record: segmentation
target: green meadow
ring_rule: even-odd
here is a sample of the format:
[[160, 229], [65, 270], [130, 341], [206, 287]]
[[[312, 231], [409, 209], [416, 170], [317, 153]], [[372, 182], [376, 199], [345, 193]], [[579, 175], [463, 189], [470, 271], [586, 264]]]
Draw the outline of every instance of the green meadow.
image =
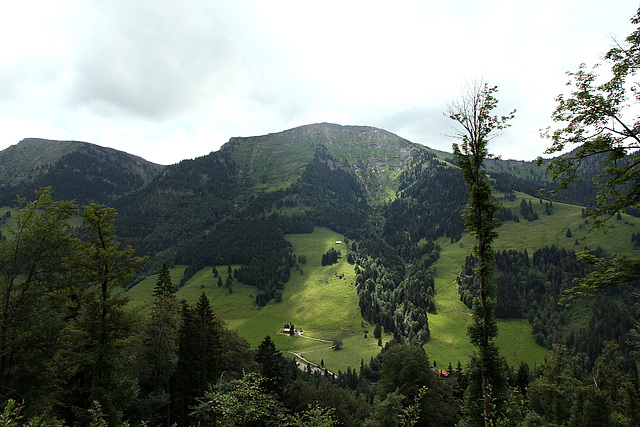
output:
[[[318, 365], [322, 362], [331, 371], [345, 370], [348, 366], [359, 367], [362, 359], [367, 362], [381, 350], [373, 336], [373, 329], [360, 315], [354, 281], [354, 267], [346, 262], [346, 246], [335, 242], [344, 240], [343, 236], [325, 228], [315, 226], [313, 234], [287, 235], [296, 256], [306, 255], [307, 262], [291, 269], [291, 279], [286, 283], [281, 302], [272, 301], [260, 309], [255, 303], [256, 288], [234, 281], [231, 294], [227, 288], [217, 286], [218, 279], [214, 278], [210, 267], [200, 270], [177, 292], [178, 296], [192, 302], [196, 300], [202, 292], [206, 293], [212, 305], [230, 327], [236, 330], [255, 348], [266, 335], [271, 336], [279, 350], [286, 354], [299, 353], [306, 359]], [[140, 304], [151, 295], [157, 276], [150, 276], [127, 292], [133, 304]], [[331, 266], [321, 266], [321, 255], [333, 247], [344, 254], [338, 263]], [[304, 338], [291, 336], [281, 333], [284, 323], [293, 323], [297, 329], [302, 329]], [[186, 266], [176, 266], [171, 271], [173, 283], [179, 283]], [[343, 350], [333, 350], [330, 343], [314, 340], [309, 338], [331, 341], [339, 338], [343, 343]], [[216, 267], [225, 282], [227, 275], [227, 265]], [[384, 335], [383, 342], [390, 340], [392, 335]], [[366, 330], [368, 338], [364, 338]]]
[[[346, 370], [347, 366], [358, 367], [362, 359], [366, 362], [381, 350], [373, 336], [373, 328], [360, 315], [356, 290], [354, 286], [354, 267], [346, 262], [346, 246], [335, 242], [344, 240], [344, 236], [322, 227], [315, 227], [312, 234], [286, 235], [297, 257], [305, 256], [307, 260], [305, 264], [298, 263], [291, 271], [291, 277], [285, 286], [281, 303], [273, 301], [260, 309], [255, 303], [256, 288], [234, 281], [230, 290], [218, 285], [210, 266], [198, 272], [178, 291], [178, 296], [192, 302], [204, 291], [213, 305], [230, 327], [236, 330], [255, 348], [266, 335], [271, 336], [279, 349], [285, 354], [298, 353], [307, 360], [318, 365], [322, 362], [331, 371]], [[544, 215], [544, 205], [537, 199], [530, 199], [540, 218], [535, 221], [508, 222], [499, 228], [499, 236], [494, 245], [496, 250], [510, 249], [529, 250], [530, 257], [539, 246], [552, 244], [574, 250], [600, 246], [607, 252], [636, 252], [630, 241], [631, 232], [640, 228], [640, 220], [623, 214], [621, 220], [612, 220], [612, 226], [606, 235], [600, 231], [590, 230], [590, 225], [581, 216], [581, 207], [553, 202], [553, 215]], [[461, 240], [452, 244], [448, 239], [442, 238], [438, 242], [442, 249], [440, 257], [435, 266], [437, 275], [435, 280], [437, 313], [429, 316], [431, 339], [425, 346], [429, 358], [436, 361], [439, 367], [468, 362], [472, 348], [465, 332], [472, 313], [458, 299], [456, 276], [467, 255], [472, 251], [474, 240], [465, 234]], [[518, 365], [522, 360], [532, 366], [543, 361], [547, 349], [535, 344], [530, 326], [525, 319], [499, 320], [498, 346], [510, 365]], [[150, 298], [157, 276], [151, 276], [126, 292], [135, 305]], [[339, 262], [331, 266], [321, 266], [321, 256], [332, 247], [343, 252]], [[281, 334], [284, 323], [293, 323], [297, 329], [302, 329], [304, 338]], [[522, 196], [528, 201], [531, 197], [518, 193], [515, 201], [500, 201], [518, 213]], [[179, 283], [186, 266], [175, 266], [171, 271], [173, 283]], [[331, 350], [331, 344], [309, 338], [329, 341], [340, 339], [343, 343], [343, 350]], [[227, 277], [227, 265], [216, 267], [224, 283]], [[571, 327], [580, 327], [580, 308], [576, 306], [576, 320], [572, 321]], [[383, 343], [392, 338], [388, 333], [383, 338]], [[567, 228], [572, 231], [572, 237], [566, 237]]]
[[[473, 240], [466, 234], [462, 240], [453, 244], [445, 244], [446, 240], [442, 239], [439, 243], [443, 249], [440, 258], [435, 264], [437, 275], [435, 281], [437, 314], [428, 316], [431, 333], [431, 341], [424, 346], [430, 358], [436, 361], [438, 367], [446, 367], [450, 362], [454, 367], [459, 360], [463, 366], [468, 362], [470, 354], [473, 349], [466, 334], [467, 325], [471, 319], [471, 311], [459, 300], [456, 279], [459, 269], [473, 244]], [[506, 320], [498, 319], [499, 331], [497, 344], [510, 365], [517, 366], [522, 360], [532, 366], [542, 362], [546, 353], [546, 349], [536, 344], [531, 333], [531, 328], [526, 319], [514, 319]]]

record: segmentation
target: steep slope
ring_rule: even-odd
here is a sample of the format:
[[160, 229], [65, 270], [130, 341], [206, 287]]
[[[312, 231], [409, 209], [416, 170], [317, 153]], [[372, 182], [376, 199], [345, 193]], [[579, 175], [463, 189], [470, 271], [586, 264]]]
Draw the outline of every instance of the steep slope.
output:
[[53, 186], [54, 196], [61, 199], [74, 199], [81, 204], [96, 202], [105, 204], [110, 203], [117, 198], [141, 188], [152, 180], [164, 167], [124, 152], [88, 143], [75, 141], [62, 141], [28, 138], [0, 152], [0, 205], [9, 205], [13, 203], [17, 195], [30, 197], [35, 189], [44, 186]]
[[384, 130], [366, 126], [344, 126], [327, 123], [320, 123], [303, 126], [277, 133], [247, 138], [233, 138], [220, 150], [228, 155], [238, 165], [242, 182], [258, 190], [271, 190], [287, 187], [301, 177], [319, 147], [323, 148], [339, 168], [348, 170], [357, 177], [365, 189], [369, 203], [375, 204], [392, 196], [397, 188], [396, 177], [409, 160], [413, 150], [425, 150], [426, 148]]

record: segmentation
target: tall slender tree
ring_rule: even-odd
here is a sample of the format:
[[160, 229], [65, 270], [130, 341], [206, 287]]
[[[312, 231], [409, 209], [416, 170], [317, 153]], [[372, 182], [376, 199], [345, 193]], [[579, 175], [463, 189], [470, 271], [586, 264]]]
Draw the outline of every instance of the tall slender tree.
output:
[[197, 398], [202, 397], [208, 388], [208, 384], [217, 380], [223, 371], [222, 357], [223, 347], [224, 323], [213, 309], [206, 294], [202, 292], [195, 306], [191, 308], [184, 301], [182, 311], [183, 324], [180, 331], [177, 372], [176, 396], [175, 403], [177, 416], [180, 420], [182, 425], [187, 425], [189, 418], [189, 408], [195, 403]]
[[468, 187], [469, 203], [463, 215], [467, 231], [476, 238], [474, 252], [478, 259], [476, 271], [480, 284], [479, 294], [473, 301], [473, 319], [468, 329], [470, 340], [479, 352], [483, 411], [482, 416], [486, 426], [491, 425], [495, 416], [493, 407], [496, 391], [492, 373], [498, 372], [495, 368], [497, 348], [493, 341], [498, 332], [495, 316], [495, 285], [490, 281], [493, 265], [494, 251], [491, 245], [498, 235], [496, 230], [500, 223], [493, 217], [500, 207], [491, 200], [492, 193], [484, 167], [485, 160], [492, 157], [488, 150], [488, 142], [509, 126], [509, 121], [515, 116], [515, 110], [505, 116], [492, 115], [493, 110], [497, 107], [498, 101], [494, 95], [497, 91], [497, 86], [492, 87], [480, 80], [466, 87], [460, 99], [448, 105], [447, 115], [457, 123], [454, 136], [462, 142], [453, 144], [453, 154], [463, 173], [464, 179]]
[[156, 425], [165, 424], [169, 426], [173, 423], [172, 406], [170, 399], [172, 384], [178, 361], [178, 353], [179, 332], [182, 319], [179, 302], [176, 297], [170, 275], [166, 262], [161, 269], [153, 293], [153, 301], [150, 308], [149, 316], [145, 321], [141, 330], [139, 351], [140, 357], [138, 369], [141, 395], [140, 405], [142, 418]]

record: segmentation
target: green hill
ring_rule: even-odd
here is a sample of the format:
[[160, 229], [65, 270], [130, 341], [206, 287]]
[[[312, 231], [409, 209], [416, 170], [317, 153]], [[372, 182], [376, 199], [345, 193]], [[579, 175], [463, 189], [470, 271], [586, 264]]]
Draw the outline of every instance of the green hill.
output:
[[[117, 227], [119, 239], [150, 258], [128, 292], [134, 303], [143, 304], [154, 284], [154, 276], [163, 262], [177, 266], [171, 270], [179, 295], [192, 302], [204, 289], [223, 318], [255, 346], [268, 333], [285, 352], [313, 351], [306, 359], [316, 364], [322, 359], [335, 370], [357, 365], [380, 350], [372, 334], [376, 323], [386, 330], [383, 341], [394, 339], [417, 345], [421, 343], [440, 365], [468, 360], [469, 345], [465, 332], [470, 310], [460, 301], [457, 278], [473, 246], [460, 216], [468, 197], [460, 174], [447, 153], [435, 151], [381, 129], [320, 123], [262, 136], [233, 138], [217, 152], [162, 168], [121, 152], [85, 143], [38, 140], [27, 140], [0, 152], [0, 183], [6, 206], [16, 193], [51, 184], [58, 198], [75, 199], [82, 204], [94, 201], [115, 206], [119, 213]], [[606, 253], [639, 251], [630, 240], [638, 219], [623, 213], [606, 235], [590, 232], [588, 211], [572, 203], [586, 199], [594, 188], [588, 181], [552, 199], [539, 200], [538, 189], [551, 188], [545, 172], [529, 162], [495, 160], [487, 163], [503, 223], [495, 246], [498, 251], [526, 251], [531, 258], [538, 249], [552, 246], [572, 251], [588, 247]], [[529, 314], [520, 307], [510, 311], [513, 318], [500, 320], [500, 345], [510, 363], [539, 363], [545, 351], [536, 341], [547, 346], [566, 339], [570, 328], [582, 328], [594, 320], [581, 308], [580, 315], [555, 307], [551, 298]], [[285, 323], [300, 325], [307, 336], [324, 340], [342, 339], [345, 351], [321, 350], [312, 340], [276, 334]], [[230, 288], [219, 287], [211, 272], [215, 265], [225, 281], [228, 265], [239, 272]], [[338, 240], [343, 241], [339, 263], [321, 266], [322, 257]], [[539, 277], [539, 270], [524, 273], [522, 286], [533, 286], [525, 276]], [[567, 285], [566, 278], [550, 287], [557, 290]]]
[[83, 205], [93, 202], [102, 203], [112, 203], [117, 198], [142, 188], [161, 172], [163, 167], [140, 158], [120, 151], [88, 143], [75, 141], [58, 141], [42, 139], [28, 138], [0, 152], [0, 205], [11, 205], [18, 195], [31, 197], [35, 190], [44, 186], [54, 186], [55, 196], [62, 199], [74, 199]]

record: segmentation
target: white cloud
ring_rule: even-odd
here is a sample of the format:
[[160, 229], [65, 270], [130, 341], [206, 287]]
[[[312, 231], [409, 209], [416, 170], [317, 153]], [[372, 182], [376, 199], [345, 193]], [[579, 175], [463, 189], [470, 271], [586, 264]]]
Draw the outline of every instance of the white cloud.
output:
[[630, 1], [619, 1], [616, 7], [596, 1], [521, 1], [471, 2], [460, 0], [448, 2], [408, 0], [398, 2], [329, 0], [319, 3], [284, 0], [269, 2], [245, 0], [235, 1], [84, 1], [37, 1], [15, 2], [4, 6], [0, 18], [0, 149], [29, 136], [74, 139], [110, 146], [165, 164], [209, 153], [234, 136], [252, 136], [319, 121], [380, 126], [416, 142], [448, 150], [452, 141], [444, 136], [452, 126], [442, 114], [448, 102], [456, 98], [464, 81], [479, 76], [499, 86], [500, 107], [519, 110], [512, 128], [492, 144], [492, 150], [506, 157], [530, 159], [542, 153], [547, 143], [539, 138], [538, 130], [549, 125], [555, 97], [564, 89], [565, 71], [576, 69], [581, 62], [594, 63], [611, 44], [611, 35], [623, 38], [633, 29], [629, 21], [638, 6]]

